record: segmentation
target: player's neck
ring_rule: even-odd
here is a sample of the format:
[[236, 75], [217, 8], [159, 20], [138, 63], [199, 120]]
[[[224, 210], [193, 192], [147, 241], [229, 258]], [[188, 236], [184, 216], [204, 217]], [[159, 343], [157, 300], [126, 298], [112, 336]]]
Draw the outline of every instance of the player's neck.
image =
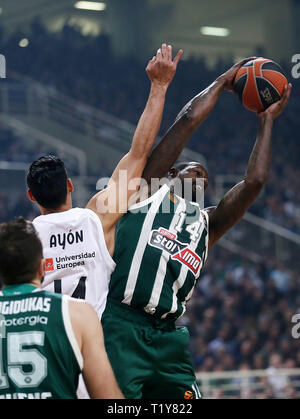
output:
[[69, 210], [72, 209], [72, 204], [63, 204], [63, 205], [59, 207], [60, 208], [54, 210], [52, 209], [47, 209], [42, 207], [40, 208], [41, 210], [42, 215], [46, 215], [56, 213], [64, 212]]
[[[7, 291], [10, 290], [22, 288], [24, 293], [24, 286], [26, 289], [26, 287], [30, 289], [38, 288], [41, 289], [41, 279], [39, 278], [35, 278], [30, 282], [13, 284], [3, 285], [2, 290], [6, 289]], [[35, 288], [32, 288], [33, 287]]]
[[55, 210], [53, 209], [46, 208], [39, 205], [40, 210], [42, 215], [46, 215], [55, 213], [59, 213], [67, 211], [71, 209], [72, 209], [72, 200], [71, 193], [68, 193], [66, 199], [65, 203], [56, 209]]
[[41, 280], [40, 278], [36, 278], [30, 282], [30, 286], [31, 285], [38, 288], [42, 288], [41, 284]]

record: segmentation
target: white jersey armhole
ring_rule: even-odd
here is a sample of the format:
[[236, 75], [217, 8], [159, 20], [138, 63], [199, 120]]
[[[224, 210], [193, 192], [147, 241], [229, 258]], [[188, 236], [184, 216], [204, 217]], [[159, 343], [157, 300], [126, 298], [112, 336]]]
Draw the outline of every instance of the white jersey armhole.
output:
[[84, 363], [80, 348], [79, 347], [72, 325], [70, 315], [69, 306], [69, 302], [72, 298], [66, 295], [62, 295], [62, 312], [64, 325], [66, 333], [78, 363], [80, 370], [82, 371]]
[[158, 199], [167, 193], [170, 189], [170, 188], [167, 184], [163, 184], [161, 187], [161, 188], [148, 198], [142, 201], [132, 205], [128, 208], [128, 211], [133, 211], [147, 205], [151, 203], [156, 199]]
[[[87, 208], [86, 208], [91, 214], [96, 223], [97, 224], [100, 231], [99, 232], [98, 242], [100, 243], [100, 249], [104, 260], [110, 272], [113, 272], [116, 266], [116, 265], [113, 259], [108, 250], [105, 239], [102, 223], [98, 215], [93, 211]], [[100, 240], [102, 236], [103, 240]]]

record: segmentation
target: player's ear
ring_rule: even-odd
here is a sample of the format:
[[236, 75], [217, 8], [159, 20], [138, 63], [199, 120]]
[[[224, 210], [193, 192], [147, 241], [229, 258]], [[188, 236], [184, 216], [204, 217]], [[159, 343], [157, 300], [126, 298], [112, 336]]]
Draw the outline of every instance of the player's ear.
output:
[[68, 178], [67, 181], [67, 188], [69, 193], [75, 192], [74, 191], [74, 186], [70, 178]]
[[27, 191], [27, 195], [29, 199], [33, 202], [36, 202], [36, 200], [33, 195], [31, 191], [30, 190], [29, 188]]
[[38, 270], [38, 279], [39, 277], [42, 281], [43, 276], [44, 278], [45, 272], [45, 259], [41, 259], [41, 260]]
[[176, 178], [179, 172], [179, 170], [173, 167], [173, 168], [170, 169], [168, 173], [168, 177], [171, 178]]

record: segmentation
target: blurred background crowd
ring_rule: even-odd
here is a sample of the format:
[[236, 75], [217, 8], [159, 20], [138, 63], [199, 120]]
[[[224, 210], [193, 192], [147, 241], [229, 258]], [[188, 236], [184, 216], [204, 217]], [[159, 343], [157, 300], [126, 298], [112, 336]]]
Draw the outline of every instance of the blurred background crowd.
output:
[[[32, 41], [27, 48], [17, 50], [13, 47], [23, 34], [19, 33], [13, 35], [0, 45], [10, 64], [9, 70], [30, 77], [72, 97], [132, 123], [136, 124], [143, 110], [148, 93], [149, 85], [145, 71], [146, 64], [142, 64], [134, 57], [117, 59], [113, 56], [108, 35], [88, 38], [72, 27], [65, 26], [59, 34], [49, 33], [37, 20], [32, 25]], [[205, 156], [212, 185], [209, 189], [213, 191], [214, 179], [217, 174], [233, 174], [242, 178], [255, 139], [257, 123], [255, 115], [243, 109], [237, 98], [226, 91], [208, 119], [192, 137], [188, 145]], [[300, 185], [298, 166], [300, 146], [297, 136], [300, 84], [294, 83], [293, 98], [287, 110], [274, 130], [274, 150], [271, 176], [264, 192], [252, 209], [254, 213], [299, 233], [300, 233], [300, 197], [297, 193]], [[213, 70], [206, 67], [205, 60], [189, 58], [181, 62], [174, 80], [169, 90], [161, 130], [161, 135], [170, 127], [182, 107], [193, 97], [215, 80], [220, 74], [228, 69], [233, 63], [220, 61]], [[0, 134], [1, 147], [0, 156], [8, 161], [19, 161], [32, 160], [24, 145], [6, 131]], [[290, 63], [281, 63], [287, 74], [290, 70]], [[207, 203], [210, 204], [210, 191], [208, 190]], [[47, 150], [37, 150], [37, 155]]]
[[[281, 377], [272, 375], [273, 370], [279, 368], [300, 368], [300, 340], [291, 339], [291, 318], [300, 308], [300, 280], [298, 271], [271, 258], [257, 265], [239, 256], [235, 256], [222, 248], [216, 247], [211, 253], [186, 314], [180, 322], [188, 326], [191, 336], [190, 347], [197, 371], [202, 372], [259, 369], [269, 369], [270, 375], [265, 391], [260, 397], [275, 398], [282, 390], [288, 399], [294, 397], [294, 389]], [[5, 38], [0, 36], [1, 51], [5, 54], [11, 75], [15, 73], [27, 76], [78, 100], [130, 122], [136, 124], [145, 104], [149, 87], [145, 71], [146, 63], [142, 63], [133, 56], [117, 58], [113, 55], [109, 35], [84, 36], [76, 29], [66, 26], [58, 33], [50, 33], [37, 19], [32, 25], [32, 40], [27, 48], [17, 50], [14, 46], [23, 35], [19, 31]], [[256, 116], [244, 109], [234, 94], [225, 92], [209, 118], [192, 137], [188, 146], [204, 155], [210, 177], [210, 184], [206, 198], [206, 205], [212, 204], [215, 194], [215, 180], [217, 175], [234, 175], [241, 180], [246, 169], [249, 156], [255, 140], [257, 125]], [[299, 130], [300, 84], [294, 83], [291, 103], [276, 125], [274, 130], [272, 170], [268, 184], [250, 212], [300, 235], [300, 176], [299, 163], [300, 153]], [[220, 60], [214, 68], [209, 67], [204, 59], [189, 57], [180, 63], [175, 79], [169, 90], [160, 135], [168, 129], [183, 106], [233, 64], [230, 60]], [[33, 153], [17, 135], [8, 130], [0, 127], [0, 161], [30, 163], [33, 159], [51, 151], [42, 146]], [[24, 182], [24, 193], [12, 196], [8, 188], [0, 190], [0, 223], [20, 214], [32, 220], [38, 210], [26, 199]], [[290, 63], [281, 62], [283, 69], [290, 75]], [[222, 397], [222, 392], [215, 391], [214, 397]]]
[[279, 375], [272, 375], [278, 368], [300, 368], [300, 340], [291, 338], [293, 325], [290, 320], [300, 307], [299, 276], [297, 270], [290, 270], [278, 265], [274, 260], [267, 264], [254, 264], [237, 257], [233, 257], [220, 248], [216, 248], [208, 259], [200, 282], [190, 303], [186, 316], [186, 321], [192, 337], [191, 342], [191, 349], [198, 372], [245, 370], [253, 369], [259, 370], [266, 369], [270, 372], [269, 387], [263, 392], [259, 392], [260, 397], [276, 398], [280, 392], [288, 394], [290, 390], [287, 380]]

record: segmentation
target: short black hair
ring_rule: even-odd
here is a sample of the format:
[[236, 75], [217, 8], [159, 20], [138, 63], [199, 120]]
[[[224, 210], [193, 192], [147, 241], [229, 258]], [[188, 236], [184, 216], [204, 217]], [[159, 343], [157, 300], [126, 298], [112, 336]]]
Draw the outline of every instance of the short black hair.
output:
[[62, 205], [66, 203], [67, 193], [67, 183], [68, 175], [63, 161], [57, 157], [52, 155], [44, 156], [33, 162], [30, 167], [27, 176], [27, 185], [38, 204], [47, 209], [57, 210]]
[[43, 253], [42, 244], [32, 223], [25, 220], [22, 216], [14, 220], [7, 223], [0, 224], [0, 282], [5, 285], [25, 283], [31, 282], [35, 277], [41, 261], [43, 257]]

